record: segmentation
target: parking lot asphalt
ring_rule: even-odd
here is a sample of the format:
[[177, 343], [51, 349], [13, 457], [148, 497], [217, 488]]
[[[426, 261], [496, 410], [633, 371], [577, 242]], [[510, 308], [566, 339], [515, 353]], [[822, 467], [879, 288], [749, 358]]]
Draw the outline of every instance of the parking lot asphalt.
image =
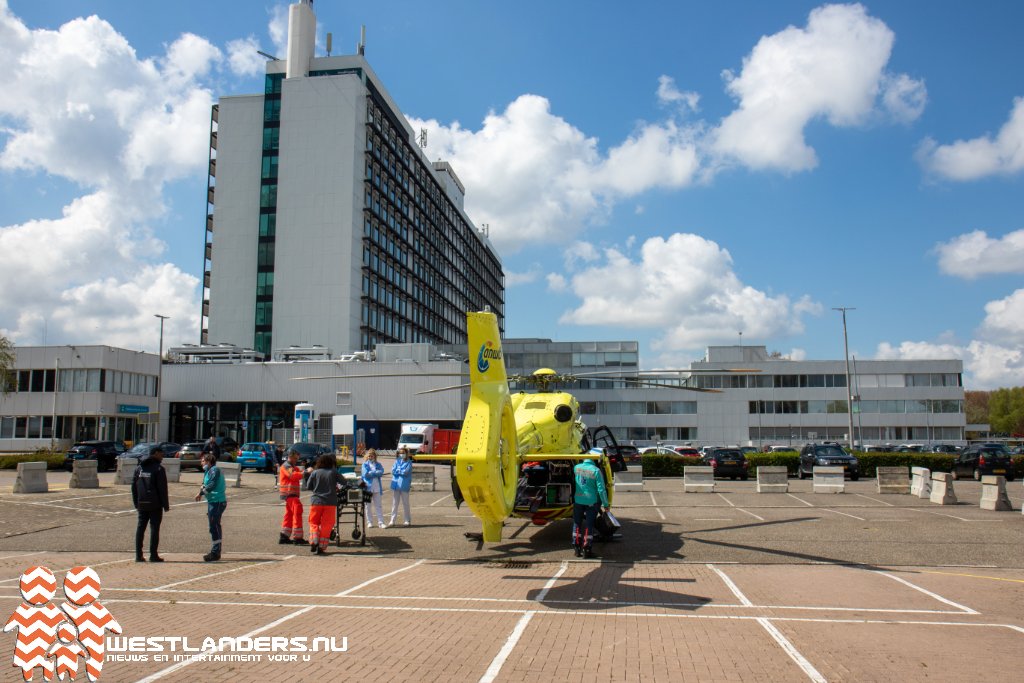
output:
[[[172, 509], [164, 518], [161, 546], [165, 564], [132, 562], [135, 516], [128, 488], [103, 473], [100, 489], [68, 489], [66, 473], [51, 473], [49, 494], [12, 494], [13, 474], [0, 473], [0, 597], [12, 611], [19, 601], [18, 578], [26, 567], [43, 564], [59, 575], [76, 565], [91, 565], [103, 578], [102, 600], [129, 636], [157, 637], [162, 651], [109, 651], [101, 680], [245, 681], [380, 677], [392, 680], [627, 680], [854, 681], [1008, 679], [1024, 665], [1024, 485], [1007, 484], [1013, 511], [980, 510], [981, 485], [971, 480], [954, 484], [961, 504], [943, 507], [908, 495], [877, 494], [873, 480], [847, 482], [843, 494], [814, 494], [808, 481], [791, 480], [789, 494], [757, 494], [754, 482], [717, 481], [715, 493], [684, 493], [680, 479], [648, 479], [642, 492], [617, 493], [614, 509], [622, 525], [621, 538], [598, 547], [600, 560], [576, 560], [569, 547], [570, 524], [565, 520], [542, 527], [510, 519], [501, 543], [485, 545], [469, 537], [480, 525], [465, 507], [456, 511], [439, 467], [438, 490], [412, 492], [412, 526], [369, 530], [363, 546], [347, 535], [323, 557], [311, 556], [307, 548], [277, 544], [282, 510], [271, 475], [245, 472], [241, 488], [228, 488], [224, 559], [214, 564], [200, 560], [209, 546], [204, 503], [192, 502], [201, 475], [189, 471], [171, 488]], [[253, 651], [252, 638], [279, 636], [310, 643], [315, 636], [347, 638], [344, 652]], [[185, 636], [194, 645], [228, 636], [245, 638], [195, 662], [179, 649]], [[20, 672], [12, 667], [0, 680], [20, 680]]]

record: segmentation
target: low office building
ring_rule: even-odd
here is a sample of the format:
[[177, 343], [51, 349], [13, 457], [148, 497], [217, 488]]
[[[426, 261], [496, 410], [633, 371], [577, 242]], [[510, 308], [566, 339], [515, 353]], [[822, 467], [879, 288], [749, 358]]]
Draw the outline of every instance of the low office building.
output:
[[24, 346], [15, 348], [13, 384], [7, 393], [0, 395], [0, 452], [26, 451], [53, 446], [63, 448], [77, 441], [92, 440], [136, 441], [156, 432], [159, 367], [158, 355], [105, 346], [61, 346], [39, 347]]

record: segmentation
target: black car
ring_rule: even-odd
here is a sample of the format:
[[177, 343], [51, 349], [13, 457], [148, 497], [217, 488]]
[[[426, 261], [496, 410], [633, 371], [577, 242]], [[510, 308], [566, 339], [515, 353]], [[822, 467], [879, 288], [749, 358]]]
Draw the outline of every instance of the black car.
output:
[[137, 465], [143, 456], [151, 454], [153, 450], [159, 447], [164, 453], [164, 457], [175, 457], [182, 446], [180, 444], [172, 442], [144, 442], [135, 445], [129, 450], [119, 455], [118, 459], [128, 459], [133, 461]]
[[958, 455], [953, 465], [952, 474], [953, 479], [965, 478], [972, 476], [976, 480], [980, 480], [983, 475], [1004, 475], [1008, 481], [1013, 481], [1013, 472], [1011, 466], [1011, 456], [1008, 450], [1003, 444], [994, 443], [973, 444]]
[[741, 449], [719, 448], [708, 451], [704, 458], [704, 464], [713, 467], [713, 477], [728, 477], [734, 480], [738, 478], [747, 481], [749, 474], [749, 463]]
[[124, 452], [123, 446], [118, 448], [119, 444], [109, 441], [92, 440], [77, 443], [66, 453], [64, 466], [68, 471], [72, 470], [74, 461], [79, 460], [97, 460], [97, 470], [101, 472], [116, 468], [116, 460], [120, 452]]
[[804, 479], [813, 475], [813, 467], [818, 466], [839, 466], [844, 468], [844, 474], [849, 475], [851, 481], [857, 481], [859, 477], [859, 460], [845, 451], [838, 443], [830, 442], [820, 444], [807, 444], [801, 449], [798, 470], [799, 479]]
[[333, 452], [329, 447], [316, 443], [308, 443], [301, 442], [293, 444], [286, 449], [285, 454], [287, 460], [289, 450], [294, 450], [299, 453], [299, 463], [306, 467], [315, 467], [316, 462], [319, 457], [324, 454], [333, 454]]

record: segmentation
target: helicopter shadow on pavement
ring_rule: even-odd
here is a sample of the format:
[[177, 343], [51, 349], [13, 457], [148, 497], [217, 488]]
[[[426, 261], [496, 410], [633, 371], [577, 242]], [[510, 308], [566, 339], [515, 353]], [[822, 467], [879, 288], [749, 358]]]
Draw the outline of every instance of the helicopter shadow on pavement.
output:
[[[683, 547], [683, 537], [677, 532], [666, 531], [664, 524], [639, 520], [623, 520], [619, 533], [612, 540], [594, 543], [594, 550], [603, 560], [627, 562], [641, 561], [650, 562], [683, 560], [686, 556], [680, 552]], [[568, 559], [573, 557], [571, 542], [572, 532], [572, 521], [567, 519], [550, 523], [521, 540], [517, 538], [525, 528], [530, 527], [528, 523], [513, 532], [508, 541], [488, 547], [478, 542], [476, 550], [485, 550], [492, 559]]]

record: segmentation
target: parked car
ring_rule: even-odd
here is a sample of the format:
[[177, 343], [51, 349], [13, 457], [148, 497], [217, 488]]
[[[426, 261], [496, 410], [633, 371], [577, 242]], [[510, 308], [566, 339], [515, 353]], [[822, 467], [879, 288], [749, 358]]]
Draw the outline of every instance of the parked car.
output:
[[293, 444], [286, 449], [285, 455], [286, 459], [288, 455], [288, 450], [296, 450], [299, 454], [299, 463], [306, 467], [314, 467], [318, 458], [324, 454], [333, 454], [332, 450], [328, 447], [317, 443], [308, 443], [301, 442]]
[[202, 469], [201, 456], [205, 442], [201, 441], [192, 441], [183, 445], [176, 455], [171, 457], [177, 457], [181, 462], [180, 466], [183, 470], [190, 467], [198, 469]]
[[226, 455], [230, 453], [233, 453], [239, 449], [239, 445], [237, 441], [231, 437], [225, 436], [215, 437], [216, 442], [221, 449], [222, 455]]
[[792, 446], [771, 446], [769, 452], [773, 453], [786, 452], [796, 452], [798, 449]]
[[973, 444], [958, 455], [953, 464], [952, 473], [953, 480], [972, 476], [976, 480], [980, 480], [983, 475], [1004, 475], [1009, 482], [1013, 480], [1013, 471], [1011, 467], [1011, 456], [1008, 450], [1003, 444], [993, 443]]
[[740, 447], [740, 451], [744, 453], [745, 455], [754, 454], [758, 453], [759, 451], [756, 447], [750, 446], [743, 446], [745, 447]]
[[137, 444], [127, 451], [119, 455], [117, 459], [126, 459], [133, 460], [136, 465], [143, 456], [149, 454], [158, 447], [163, 451], [165, 457], [175, 457], [181, 448], [180, 444], [173, 442], [145, 442]]
[[667, 446], [653, 446], [651, 447], [644, 448], [639, 452], [643, 455], [653, 454], [658, 455], [670, 455], [677, 456], [680, 454], [674, 449]]
[[239, 465], [240, 469], [251, 468], [271, 473], [276, 472], [275, 450], [273, 446], [269, 444], [261, 442], [250, 442], [243, 445], [240, 449], [236, 461]]
[[698, 459], [702, 457], [700, 451], [693, 447], [689, 447], [681, 446], [675, 448], [676, 453], [683, 457], [688, 458], [696, 458]]
[[630, 445], [618, 444], [618, 450], [625, 462], [639, 462], [641, 459], [639, 450], [636, 446]]
[[116, 468], [116, 461], [119, 453], [124, 451], [123, 444], [119, 451], [117, 442], [107, 441], [91, 440], [77, 443], [66, 453], [64, 465], [67, 470], [72, 470], [74, 462], [78, 460], [97, 460], [97, 470], [101, 472]]
[[801, 480], [813, 475], [813, 467], [818, 466], [839, 466], [843, 467], [845, 475], [849, 475], [851, 481], [857, 481], [859, 477], [859, 462], [856, 458], [845, 451], [837, 442], [826, 442], [819, 444], [807, 444], [801, 449], [798, 470], [798, 475]]
[[959, 453], [961, 449], [956, 446], [948, 444], [934, 444], [929, 450], [930, 452], [937, 453], [947, 453], [954, 454]]
[[737, 448], [718, 448], [710, 451], [704, 458], [704, 463], [713, 467], [713, 477], [728, 477], [734, 480], [738, 478], [747, 481], [749, 474], [749, 464], [743, 452]]

